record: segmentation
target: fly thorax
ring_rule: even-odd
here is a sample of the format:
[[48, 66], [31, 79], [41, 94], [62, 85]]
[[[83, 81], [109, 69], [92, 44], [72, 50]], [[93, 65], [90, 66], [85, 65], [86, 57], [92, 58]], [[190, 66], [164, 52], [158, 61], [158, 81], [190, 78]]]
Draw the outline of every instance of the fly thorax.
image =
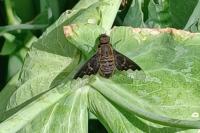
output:
[[113, 51], [111, 45], [107, 44], [105, 44], [101, 46], [101, 56], [106, 58], [106, 57], [110, 58], [108, 57], [113, 56]]

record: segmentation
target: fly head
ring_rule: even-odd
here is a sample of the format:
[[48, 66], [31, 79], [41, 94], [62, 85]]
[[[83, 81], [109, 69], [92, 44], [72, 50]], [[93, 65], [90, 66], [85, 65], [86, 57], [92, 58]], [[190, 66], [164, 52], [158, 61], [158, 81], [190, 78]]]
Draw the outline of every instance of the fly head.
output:
[[100, 44], [98, 45], [109, 44], [110, 40], [110, 37], [105, 34], [101, 34], [99, 37], [99, 40]]

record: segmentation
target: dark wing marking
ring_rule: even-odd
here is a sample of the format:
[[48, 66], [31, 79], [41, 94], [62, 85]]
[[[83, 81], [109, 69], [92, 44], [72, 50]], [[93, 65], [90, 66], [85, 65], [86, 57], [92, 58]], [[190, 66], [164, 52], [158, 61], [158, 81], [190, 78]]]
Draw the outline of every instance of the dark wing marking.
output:
[[114, 49], [115, 60], [115, 64], [117, 69], [123, 71], [121, 70], [125, 70], [132, 69], [133, 71], [137, 70], [141, 70], [141, 67], [134, 62], [130, 59], [124, 55], [115, 50]]
[[91, 57], [80, 69], [75, 75], [74, 78], [75, 79], [79, 78], [78, 77], [82, 78], [84, 75], [88, 75], [95, 74], [98, 72], [99, 68], [100, 64], [99, 66], [98, 57], [98, 53], [97, 53]]

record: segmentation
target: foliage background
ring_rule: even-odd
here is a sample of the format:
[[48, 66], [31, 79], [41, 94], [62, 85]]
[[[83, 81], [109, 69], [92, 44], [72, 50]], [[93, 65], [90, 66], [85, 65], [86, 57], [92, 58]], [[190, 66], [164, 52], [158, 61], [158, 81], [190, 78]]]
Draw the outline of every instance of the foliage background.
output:
[[[30, 47], [31, 43], [43, 33], [48, 26], [52, 24], [56, 21], [63, 11], [72, 9], [78, 2], [73, 0], [40, 0], [36, 1], [32, 0], [17, 0], [19, 1], [9, 0], [4, 1], [0, 0], [0, 39], [1, 43], [0, 62], [0, 73], [1, 79], [0, 88], [1, 90], [8, 81], [21, 67], [25, 56]], [[155, 28], [161, 28], [170, 27], [174, 28], [187, 30], [193, 32], [199, 32], [200, 19], [200, 2], [196, 0], [133, 0], [123, 1], [123, 2], [117, 15], [113, 26], [125, 26]]]
[[[67, 10], [71, 9], [77, 4], [78, 0], [16, 0], [0, 0], [0, 58], [0, 92], [6, 84], [11, 78], [11, 77], [19, 71], [23, 64], [23, 61], [27, 51], [32, 42], [42, 34], [48, 26], [55, 22], [62, 13]], [[89, 129], [90, 132], [94, 132], [94, 130], [101, 132], [106, 132], [104, 128], [96, 119], [91, 119]], [[1, 33], [8, 34], [8, 37], [6, 37]], [[23, 26], [28, 26], [24, 30], [20, 30], [25, 27]], [[19, 25], [24, 24], [26, 25]]]
[[21, 0], [17, 1], [13, 0], [0, 0], [0, 26], [1, 24], [0, 31], [0, 47], [1, 51], [0, 56], [0, 64], [1, 62], [0, 69], [0, 91], [9, 79], [19, 70], [22, 65], [24, 56], [25, 56], [27, 49], [30, 45], [34, 38], [38, 38], [47, 27], [57, 20], [61, 13], [72, 8], [79, 0], [36, 0], [38, 1], [32, 0]]
[[[0, 57], [1, 64], [0, 85], [0, 89], [2, 89], [6, 83], [12, 76], [21, 67], [27, 48], [35, 38], [38, 38], [47, 27], [57, 20], [57, 19], [63, 11], [72, 9], [78, 2], [78, 0], [40, 0], [36, 1], [32, 0], [20, 0], [16, 1], [12, 0], [0, 0], [0, 32], [1, 30], [0, 39], [0, 46], [1, 50]], [[169, 27], [188, 30], [192, 32], [199, 32], [199, 4], [198, 0], [189, 0], [191, 1], [183, 0], [124, 0], [115, 21], [114, 25], [120, 25], [136, 27]]]

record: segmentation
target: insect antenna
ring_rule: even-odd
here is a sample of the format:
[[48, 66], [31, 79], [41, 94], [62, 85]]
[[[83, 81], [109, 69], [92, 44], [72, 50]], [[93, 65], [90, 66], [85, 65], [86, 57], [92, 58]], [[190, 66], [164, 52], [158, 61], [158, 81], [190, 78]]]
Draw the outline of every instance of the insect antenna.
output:
[[116, 45], [121, 41], [123, 41], [121, 39], [112, 44], [114, 47], [115, 49], [116, 47]]

